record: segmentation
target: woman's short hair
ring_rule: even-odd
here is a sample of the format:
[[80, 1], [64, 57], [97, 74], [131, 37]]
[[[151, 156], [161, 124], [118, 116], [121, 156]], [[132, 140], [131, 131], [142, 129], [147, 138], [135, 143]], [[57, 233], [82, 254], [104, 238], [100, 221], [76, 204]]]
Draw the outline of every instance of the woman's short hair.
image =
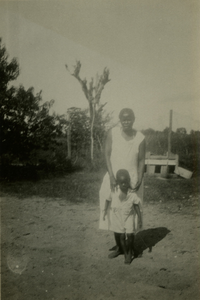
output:
[[119, 115], [119, 119], [121, 119], [123, 114], [125, 113], [130, 115], [134, 122], [135, 118], [135, 115], [132, 109], [128, 108], [124, 108], [120, 111]]

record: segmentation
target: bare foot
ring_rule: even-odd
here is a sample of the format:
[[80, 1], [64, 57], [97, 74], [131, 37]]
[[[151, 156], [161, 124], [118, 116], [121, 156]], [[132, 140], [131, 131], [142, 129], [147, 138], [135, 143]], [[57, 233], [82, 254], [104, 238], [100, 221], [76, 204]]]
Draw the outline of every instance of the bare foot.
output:
[[110, 251], [116, 251], [118, 248], [118, 246], [116, 245], [114, 246], [113, 247], [108, 250]]
[[108, 257], [109, 258], [111, 259], [116, 257], [122, 254], [122, 252], [118, 250], [116, 251], [115, 251], [109, 254]]
[[124, 262], [125, 264], [129, 264], [130, 266], [131, 262], [131, 259], [130, 258], [126, 258]]
[[127, 264], [131, 264], [132, 258], [132, 253], [131, 252], [129, 253], [124, 255], [125, 259], [124, 263]]

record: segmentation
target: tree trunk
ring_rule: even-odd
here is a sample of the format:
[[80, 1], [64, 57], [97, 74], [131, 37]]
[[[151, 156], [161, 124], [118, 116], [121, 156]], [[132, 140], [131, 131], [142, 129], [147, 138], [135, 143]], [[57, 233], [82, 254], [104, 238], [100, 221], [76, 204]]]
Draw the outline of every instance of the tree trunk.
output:
[[91, 161], [93, 165], [94, 159], [94, 140], [93, 131], [94, 127], [95, 113], [95, 104], [92, 105], [92, 109], [91, 124], [90, 132], [91, 144]]
[[101, 152], [102, 153], [103, 153], [103, 149], [102, 144], [98, 135], [96, 136], [98, 141]]

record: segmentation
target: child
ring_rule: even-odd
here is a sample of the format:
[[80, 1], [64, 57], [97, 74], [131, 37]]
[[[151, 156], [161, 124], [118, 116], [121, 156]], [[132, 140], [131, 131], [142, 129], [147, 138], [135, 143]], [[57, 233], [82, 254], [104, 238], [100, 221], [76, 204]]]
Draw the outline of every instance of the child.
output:
[[111, 223], [110, 230], [114, 231], [114, 234], [117, 246], [117, 250], [109, 255], [110, 258], [113, 258], [124, 252], [125, 257], [125, 264], [130, 264], [133, 254], [134, 245], [135, 221], [135, 217], [137, 213], [138, 219], [138, 224], [140, 229], [142, 226], [142, 220], [140, 208], [140, 198], [133, 192], [131, 192], [130, 181], [130, 176], [127, 170], [121, 169], [116, 173], [116, 180], [118, 185], [115, 191], [111, 194], [111, 198], [106, 200], [105, 205], [103, 216], [104, 221], [107, 214], [108, 207], [110, 207], [110, 221]]

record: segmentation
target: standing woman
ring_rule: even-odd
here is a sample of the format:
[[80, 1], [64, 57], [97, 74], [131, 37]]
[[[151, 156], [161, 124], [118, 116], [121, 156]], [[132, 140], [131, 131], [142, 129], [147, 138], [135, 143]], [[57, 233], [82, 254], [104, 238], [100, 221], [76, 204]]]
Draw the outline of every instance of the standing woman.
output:
[[[121, 169], [125, 169], [129, 172], [131, 180], [131, 186], [133, 190], [137, 193], [143, 203], [143, 179], [145, 164], [145, 140], [144, 136], [141, 132], [134, 130], [133, 125], [135, 120], [135, 116], [133, 110], [129, 108], [125, 108], [121, 110], [119, 117], [121, 126], [117, 126], [113, 128], [108, 132], [105, 145], [105, 154], [107, 169], [108, 171], [104, 177], [100, 191], [100, 221], [99, 228], [102, 229], [109, 230], [111, 225], [110, 220], [109, 211], [108, 209], [107, 218], [104, 222], [103, 219], [103, 211], [105, 207], [105, 201], [110, 199], [111, 191], [114, 191], [116, 184], [116, 175], [117, 171]], [[118, 237], [115, 235], [116, 244], [119, 245]], [[116, 253], [120, 253], [120, 249], [118, 249]], [[116, 257], [115, 253], [110, 256]]]

